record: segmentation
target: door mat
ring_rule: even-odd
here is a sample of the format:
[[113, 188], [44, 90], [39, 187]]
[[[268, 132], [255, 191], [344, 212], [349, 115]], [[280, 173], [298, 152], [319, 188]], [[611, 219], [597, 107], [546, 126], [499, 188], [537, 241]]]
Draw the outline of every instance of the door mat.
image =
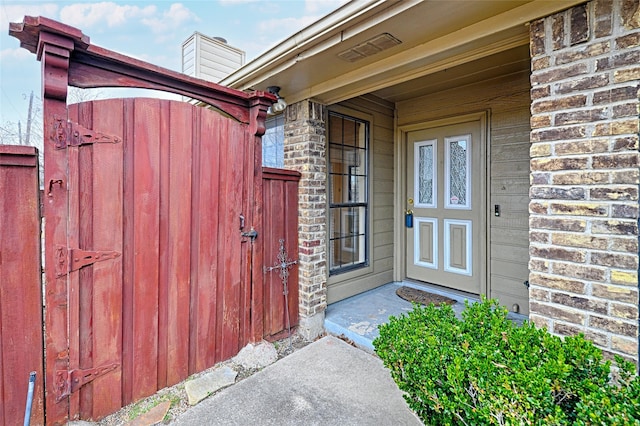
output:
[[401, 298], [410, 302], [421, 303], [419, 304], [428, 305], [432, 303], [436, 305], [445, 304], [452, 305], [456, 303], [456, 300], [444, 296], [431, 293], [411, 287], [403, 286], [396, 290], [396, 294]]

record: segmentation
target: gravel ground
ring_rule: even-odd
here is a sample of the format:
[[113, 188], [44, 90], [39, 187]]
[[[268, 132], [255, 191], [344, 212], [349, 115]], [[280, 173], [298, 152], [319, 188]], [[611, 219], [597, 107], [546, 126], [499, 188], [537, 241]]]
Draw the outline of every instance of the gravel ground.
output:
[[[161, 424], [168, 424], [183, 412], [187, 411], [190, 407], [187, 402], [187, 395], [185, 389], [185, 381], [171, 387], [160, 390], [155, 394], [142, 400], [124, 407], [117, 412], [95, 423], [83, 422], [84, 425], [112, 426], [125, 425], [164, 401], [171, 401], [171, 407]], [[302, 348], [309, 344], [303, 337], [296, 333], [289, 338], [282, 339], [273, 343], [278, 355], [279, 360]], [[236, 383], [256, 373], [260, 369], [249, 369], [235, 363], [231, 359], [218, 364], [211, 368], [200, 373], [193, 375], [188, 379], [192, 379], [222, 366], [228, 366], [238, 373], [236, 379]]]

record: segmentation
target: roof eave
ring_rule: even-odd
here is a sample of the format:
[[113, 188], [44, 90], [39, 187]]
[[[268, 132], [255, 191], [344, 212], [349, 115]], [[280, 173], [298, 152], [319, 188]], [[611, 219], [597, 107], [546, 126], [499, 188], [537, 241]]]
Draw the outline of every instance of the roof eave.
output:
[[[287, 93], [287, 102], [296, 102], [303, 99], [318, 99], [323, 103], [333, 103], [376, 90], [449, 67], [462, 64], [470, 60], [528, 43], [527, 35], [513, 37], [509, 36], [509, 29], [558, 12], [585, 2], [585, 0], [532, 0], [511, 10], [481, 21], [457, 31], [363, 66], [357, 63], [351, 71], [320, 81], [309, 81], [307, 86]], [[255, 89], [269, 84], [279, 76], [292, 72], [301, 61], [319, 57], [330, 48], [422, 3], [418, 0], [395, 1], [373, 0], [354, 0], [289, 38], [224, 79], [221, 84], [241, 90]], [[453, 49], [464, 45], [472, 46], [473, 52], [460, 53], [454, 57], [431, 63], [425, 67], [424, 62], [448, 49]], [[500, 37], [500, 31], [511, 38], [491, 40], [492, 36]], [[473, 46], [471, 42], [480, 43], [482, 38], [491, 44]], [[436, 15], [430, 19], [439, 19]]]
[[[376, 24], [380, 19], [371, 20], [371, 17], [378, 15], [381, 11], [388, 10], [394, 15], [403, 11], [420, 2], [420, 0], [352, 0], [324, 17], [286, 39], [220, 81], [220, 84], [242, 90], [250, 89], [254, 83], [256, 77], [263, 81], [265, 74], [271, 74], [270, 70], [286, 68], [307, 57], [315, 55], [340, 42], [344, 41], [363, 30]], [[388, 19], [389, 14], [385, 13], [382, 19]]]

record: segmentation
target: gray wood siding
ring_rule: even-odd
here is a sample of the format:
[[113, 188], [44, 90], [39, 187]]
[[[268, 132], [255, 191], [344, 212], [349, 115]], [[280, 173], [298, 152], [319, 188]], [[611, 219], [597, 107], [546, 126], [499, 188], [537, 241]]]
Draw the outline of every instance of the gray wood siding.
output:
[[528, 314], [528, 290], [523, 283], [528, 279], [528, 236], [529, 140], [530, 128], [529, 97], [525, 96], [526, 104], [518, 108], [494, 111], [491, 118], [491, 152], [490, 156], [491, 172], [490, 199], [489, 209], [492, 214], [495, 205], [499, 205], [501, 210], [500, 218], [489, 214], [490, 222], [490, 297], [498, 299], [511, 310], [517, 303], [520, 313]]
[[392, 104], [372, 96], [364, 96], [341, 103], [340, 106], [372, 116], [370, 147], [370, 229], [371, 240], [370, 244], [369, 261], [370, 267], [365, 271], [356, 271], [329, 277], [327, 300], [329, 304], [387, 283], [393, 281], [394, 237], [394, 111]]
[[[528, 277], [528, 208], [529, 172], [530, 92], [529, 71], [498, 78], [398, 103], [398, 126], [412, 124], [484, 110], [489, 110], [488, 131], [489, 179], [487, 193], [489, 199], [487, 205], [489, 248], [488, 264], [489, 276], [487, 292], [490, 297], [497, 298], [510, 310], [517, 303], [521, 313], [528, 314], [528, 289], [522, 284]], [[495, 217], [493, 209], [496, 204], [501, 207], [501, 217]]]

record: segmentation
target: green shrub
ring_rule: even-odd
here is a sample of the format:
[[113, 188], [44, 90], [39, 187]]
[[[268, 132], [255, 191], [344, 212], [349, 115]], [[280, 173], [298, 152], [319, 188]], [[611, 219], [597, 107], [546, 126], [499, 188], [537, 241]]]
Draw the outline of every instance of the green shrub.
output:
[[507, 311], [495, 301], [484, 300], [474, 304], [467, 304], [460, 321], [450, 306], [417, 306], [407, 315], [391, 318], [390, 322], [380, 327], [380, 335], [373, 343], [376, 351], [403, 392], [410, 407], [427, 425], [444, 425], [461, 424], [474, 425], [497, 424], [524, 425], [574, 424], [630, 425], [640, 424], [639, 398], [640, 380], [631, 373], [633, 366], [622, 363], [621, 386], [612, 384], [610, 378], [610, 362], [603, 360], [602, 352], [582, 336], [559, 338], [526, 322], [520, 328], [507, 318]]
[[592, 393], [585, 395], [576, 405], [576, 420], [574, 424], [579, 425], [640, 425], [640, 377], [635, 375], [635, 365], [617, 356], [616, 362], [620, 368], [619, 386], [611, 385], [596, 389]]

